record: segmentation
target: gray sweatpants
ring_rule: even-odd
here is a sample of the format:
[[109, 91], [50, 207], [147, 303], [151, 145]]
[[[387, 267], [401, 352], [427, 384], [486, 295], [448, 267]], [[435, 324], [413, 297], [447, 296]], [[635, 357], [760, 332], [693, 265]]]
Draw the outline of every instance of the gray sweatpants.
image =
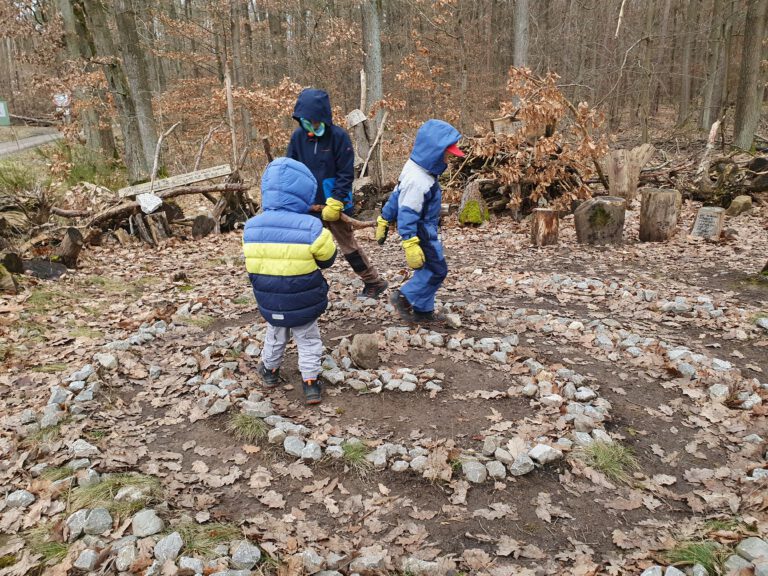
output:
[[317, 319], [307, 324], [291, 328], [279, 327], [268, 324], [266, 335], [261, 356], [261, 360], [266, 368], [272, 370], [281, 366], [286, 346], [292, 334], [295, 340], [298, 350], [298, 363], [303, 380], [316, 379], [321, 370], [322, 357], [324, 350]]

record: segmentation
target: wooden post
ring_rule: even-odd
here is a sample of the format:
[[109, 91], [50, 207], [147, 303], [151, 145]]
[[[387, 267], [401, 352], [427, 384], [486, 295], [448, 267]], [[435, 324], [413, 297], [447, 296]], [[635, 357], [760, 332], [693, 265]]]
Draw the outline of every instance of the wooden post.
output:
[[655, 152], [654, 146], [650, 144], [644, 144], [630, 150], [613, 150], [607, 155], [606, 165], [611, 195], [617, 197], [626, 199], [628, 204], [635, 198], [641, 169], [651, 158]]
[[675, 190], [651, 189], [643, 189], [641, 193], [641, 203], [639, 236], [640, 242], [659, 242], [668, 240], [674, 235], [682, 203], [681, 193]]
[[691, 236], [704, 238], [712, 240], [718, 240], [722, 230], [725, 213], [725, 209], [717, 207], [701, 207], [698, 213], [691, 232]]
[[69, 227], [65, 232], [62, 240], [55, 253], [58, 260], [68, 268], [75, 268], [77, 264], [77, 260], [84, 243], [83, 237], [81, 233], [77, 228]]
[[549, 209], [538, 208], [533, 210], [531, 224], [531, 243], [535, 246], [544, 246], [557, 244], [558, 238], [559, 224], [558, 211]]
[[626, 203], [625, 199], [609, 196], [590, 199], [584, 202], [575, 210], [574, 217], [577, 239], [579, 243], [596, 244], [620, 244], [623, 240], [623, 230], [625, 218]]

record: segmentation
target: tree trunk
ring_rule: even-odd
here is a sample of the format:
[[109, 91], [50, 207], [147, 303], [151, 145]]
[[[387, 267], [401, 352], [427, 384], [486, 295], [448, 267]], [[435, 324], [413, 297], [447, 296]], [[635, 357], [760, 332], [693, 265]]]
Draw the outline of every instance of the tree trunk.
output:
[[665, 241], [672, 237], [676, 231], [677, 223], [682, 202], [681, 194], [677, 190], [645, 189], [642, 193], [640, 217], [639, 239], [643, 242], [658, 242]]
[[557, 210], [537, 208], [533, 210], [531, 225], [531, 243], [535, 246], [544, 246], [557, 244], [559, 227], [559, 219]]
[[98, 57], [116, 107], [125, 150], [124, 159], [128, 173], [128, 181], [133, 182], [149, 179], [153, 159], [147, 160], [143, 148], [137, 121], [134, 101], [122, 66], [118, 58], [111, 31], [107, 23], [102, 0], [73, 0], [73, 6], [76, 16], [80, 10], [84, 22], [88, 22], [94, 43], [95, 55]]
[[514, 0], [514, 43], [513, 64], [517, 67], [523, 67], [528, 65], [529, 31], [529, 0]]
[[[361, 7], [363, 30], [363, 40], [365, 81], [365, 97], [366, 107], [363, 111], [368, 115], [372, 106], [383, 99], [382, 61], [381, 48], [381, 0], [364, 0]], [[368, 171], [371, 178], [378, 187], [382, 185], [381, 162], [381, 145], [373, 153], [373, 157], [370, 162]], [[378, 109], [373, 122], [373, 130], [366, 128], [369, 144], [373, 141], [381, 123], [383, 111]], [[357, 150], [362, 155], [362, 150]]]
[[690, 23], [695, 22], [696, 12], [700, 4], [698, 0], [687, 0], [687, 11], [685, 21], [687, 28], [685, 36], [681, 68], [681, 88], [677, 122], [678, 126], [684, 124], [688, 117], [689, 113], [689, 106], [691, 98], [691, 62], [693, 49], [695, 42], [695, 31]]
[[747, 7], [745, 32], [739, 78], [734, 121], [734, 145], [745, 150], [751, 149], [752, 144], [759, 120], [762, 103], [762, 98], [765, 88], [760, 68], [762, 57], [762, 44], [764, 40], [766, 13], [768, 9], [768, 0], [750, 0]]
[[714, 108], [717, 90], [719, 86], [718, 79], [720, 75], [720, 71], [724, 66], [724, 39], [722, 35], [724, 30], [724, 2], [715, 1], [713, 8], [713, 14], [709, 40], [710, 50], [707, 79], [704, 88], [700, 124], [701, 130], [707, 130], [719, 116], [719, 111]]
[[648, 162], [655, 152], [654, 146], [650, 144], [644, 144], [630, 150], [614, 150], [609, 153], [606, 159], [606, 172], [609, 182], [611, 195], [618, 197], [625, 198], [629, 204], [635, 199], [640, 173], [644, 165]]
[[574, 223], [578, 242], [582, 243], [599, 245], [606, 244], [621, 244], [623, 240], [623, 232], [625, 217], [626, 201], [622, 198], [607, 196], [590, 199], [578, 206], [574, 214]]
[[147, 72], [147, 62], [137, 29], [133, 0], [113, 0], [123, 67], [127, 78], [135, 108], [137, 125], [141, 141], [141, 146], [147, 167], [153, 166], [158, 136], [152, 105], [152, 91]]
[[642, 143], [649, 143], [649, 124], [650, 112], [651, 92], [653, 84], [653, 76], [651, 68], [651, 36], [653, 28], [653, 18], [655, 10], [655, 2], [652, 0], [646, 0], [645, 26], [644, 33], [645, 38], [643, 44], [643, 78], [641, 94], [641, 105]]
[[68, 268], [76, 268], [79, 255], [84, 243], [83, 236], [77, 228], [69, 227], [66, 231], [60, 245], [56, 248], [55, 255], [59, 261]]

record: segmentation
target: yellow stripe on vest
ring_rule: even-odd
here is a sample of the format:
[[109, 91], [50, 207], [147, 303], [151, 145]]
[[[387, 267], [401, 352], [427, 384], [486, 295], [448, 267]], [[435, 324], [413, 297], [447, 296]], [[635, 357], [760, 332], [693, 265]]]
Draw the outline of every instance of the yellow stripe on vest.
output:
[[276, 276], [296, 276], [308, 274], [318, 269], [317, 265], [309, 244], [259, 243], [244, 243], [243, 247], [246, 263], [246, 268], [249, 273]]

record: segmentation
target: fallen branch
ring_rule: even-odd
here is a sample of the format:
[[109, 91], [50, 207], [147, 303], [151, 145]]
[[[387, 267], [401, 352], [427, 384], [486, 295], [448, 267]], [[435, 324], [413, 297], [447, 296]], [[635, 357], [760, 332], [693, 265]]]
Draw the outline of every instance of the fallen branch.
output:
[[[351, 225], [355, 229], [376, 228], [376, 221], [372, 220], [368, 221], [358, 220], [347, 215], [342, 212], [340, 215], [340, 220]], [[312, 205], [310, 209], [313, 212], [321, 212], [323, 208], [323, 205]]]
[[150, 187], [149, 194], [153, 193], [154, 184], [157, 173], [158, 168], [159, 158], [161, 148], [164, 138], [172, 132], [180, 123], [179, 121], [173, 125], [167, 130], [161, 134], [157, 142], [156, 147], [154, 158], [153, 165], [150, 182]]
[[91, 212], [86, 210], [71, 210], [63, 209], [56, 207], [51, 207], [51, 213], [55, 215], [67, 218], [73, 218], [86, 217], [90, 216]]
[[200, 144], [197, 155], [196, 155], [194, 164], [193, 171], [197, 171], [201, 162], [204, 150], [208, 143], [216, 132], [223, 128], [223, 122], [218, 125], [210, 128], [208, 133], [203, 139]]
[[12, 114], [8, 114], [10, 118], [38, 124], [43, 125], [52, 126], [56, 124], [55, 120], [42, 119]]

